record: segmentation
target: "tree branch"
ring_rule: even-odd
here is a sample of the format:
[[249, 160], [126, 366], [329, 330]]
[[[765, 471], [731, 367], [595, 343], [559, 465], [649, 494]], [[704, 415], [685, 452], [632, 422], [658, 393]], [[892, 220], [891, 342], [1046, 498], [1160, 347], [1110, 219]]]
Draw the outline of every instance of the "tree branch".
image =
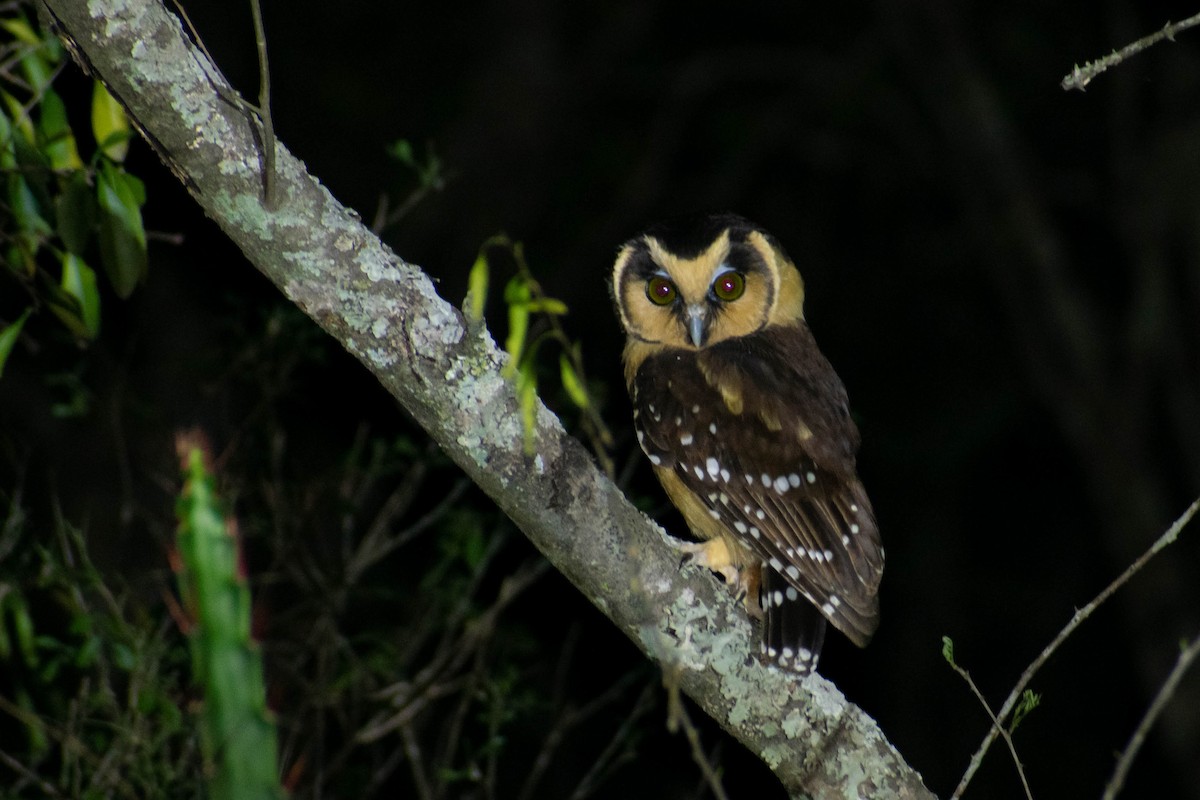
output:
[[214, 65], [183, 34], [179, 21], [155, 0], [42, 0], [67, 44], [125, 106], [148, 140], [208, 214], [261, 272], [365, 365], [470, 478], [483, 488], [562, 573], [649, 656], [680, 673], [682, 689], [773, 769], [791, 794], [822, 798], [876, 796], [923, 799], [932, 796], [867, 715], [847, 701], [832, 684], [816, 676], [801, 681], [758, 663], [751, 625], [726, 591], [700, 571], [679, 571], [676, 554], [660, 530], [628, 502], [547, 409], [538, 408], [535, 458], [523, 456], [520, 415], [512, 388], [500, 375], [503, 356], [485, 331], [470, 330], [460, 313], [437, 296], [426, 275], [394, 254], [321, 186], [281, 144], [277, 144], [273, 212], [263, 206], [262, 126], [229, 97], [237, 96]]

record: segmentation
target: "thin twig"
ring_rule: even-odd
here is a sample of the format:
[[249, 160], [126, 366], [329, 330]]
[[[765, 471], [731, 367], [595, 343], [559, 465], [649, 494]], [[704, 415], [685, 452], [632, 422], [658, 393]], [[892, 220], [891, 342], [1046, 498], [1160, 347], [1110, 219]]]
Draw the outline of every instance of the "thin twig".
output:
[[263, 126], [264, 168], [264, 206], [267, 211], [275, 211], [274, 182], [275, 168], [275, 139], [270, 101], [270, 81], [266, 39], [261, 10], [260, 0], [250, 0], [253, 18], [258, 58], [260, 83], [258, 110]]
[[1174, 41], [1175, 34], [1200, 24], [1200, 14], [1198, 14], [1175, 24], [1167, 23], [1162, 29], [1155, 33], [1142, 38], [1096, 61], [1088, 62], [1082, 67], [1075, 65], [1072, 71], [1063, 78], [1060, 84], [1063, 89], [1068, 91], [1074, 89], [1084, 92], [1088, 83], [1111, 66], [1115, 66], [1164, 39]]
[[[1199, 497], [1188, 508], [1144, 553], [1094, 599], [1082, 609], [1077, 610], [1069, 622], [1024, 672], [996, 716], [998, 720], [1005, 720], [1034, 676], [1057, 649], [1074, 631], [1089, 616], [1116, 591], [1145, 566], [1152, 557], [1177, 539], [1179, 533], [1200, 509]], [[993, 724], [970, 763], [951, 799], [956, 800], [961, 797], [970, 781], [979, 768], [985, 755], [1001, 730], [999, 724]]]
[[[262, 121], [264, 157], [264, 207], [269, 211], [274, 211], [275, 139], [270, 105], [270, 84], [265, 31], [262, 19], [260, 0], [250, 0], [258, 58], [260, 79], [259, 103], [257, 107], [237, 95], [230, 97], [218, 86], [214, 87], [219, 95], [241, 109], [257, 113]], [[173, 5], [184, 23], [193, 41], [208, 61], [207, 69], [216, 69], [216, 61], [209, 52], [179, 0], [172, 0]]]
[[629, 714], [618, 727], [604, 749], [594, 760], [591, 766], [570, 796], [569, 800], [585, 800], [594, 793], [617, 768], [632, 757], [632, 752], [629, 747], [633, 731], [642, 717], [653, 707], [655, 694], [653, 682], [647, 682], [643, 688]]
[[998, 730], [1008, 747], [1028, 800], [1032, 800], [1032, 794], [1021, 762], [1016, 751], [1010, 731], [1005, 728], [996, 716], [968, 672], [953, 661], [949, 661], [951, 668], [962, 677], [993, 723], [993, 729]]
[[[19, 759], [9, 755], [6, 751], [0, 750], [0, 762], [7, 766], [30, 783], [36, 786], [46, 797], [53, 798], [67, 797], [58, 791], [57, 788], [42, 778], [35, 770], [31, 769]], [[10, 790], [17, 791], [22, 788], [19, 784], [15, 785], [10, 784]]]
[[[521, 800], [532, 798], [541, 779], [568, 733], [582, 724], [609, 705], [614, 704], [624, 696], [627, 689], [641, 677], [637, 671], [630, 671], [621, 676], [614, 684], [581, 707], [566, 709], [560, 712], [554, 724], [546, 735], [543, 745], [517, 796]], [[600, 766], [616, 749], [611, 743], [593, 763]], [[623, 724], [612, 739], [612, 743], [620, 743]], [[639, 714], [643, 704], [640, 698], [633, 708]], [[586, 778], [580, 782], [581, 788], [590, 782]], [[597, 772], [594, 768], [589, 774]]]
[[412, 772], [414, 785], [421, 800], [433, 800], [434, 795], [424, 768], [419, 742], [410, 724], [405, 724], [399, 729], [405, 753], [409, 761]]
[[1104, 791], [1103, 800], [1113, 800], [1122, 789], [1129, 770], [1154, 722], [1170, 700], [1184, 675], [1200, 654], [1200, 635], [1196, 635], [1190, 645], [1181, 650], [1176, 663], [1131, 737], [1127, 746], [1119, 758], [1113, 774]]
[[681, 726], [689, 743], [692, 756], [717, 800], [729, 800], [719, 776], [707, 757], [700, 741], [699, 732], [691, 721], [683, 701], [679, 685], [680, 681], [676, 670], [664, 670], [663, 682], [668, 698], [668, 713], [667, 726], [669, 731], [675, 733]]

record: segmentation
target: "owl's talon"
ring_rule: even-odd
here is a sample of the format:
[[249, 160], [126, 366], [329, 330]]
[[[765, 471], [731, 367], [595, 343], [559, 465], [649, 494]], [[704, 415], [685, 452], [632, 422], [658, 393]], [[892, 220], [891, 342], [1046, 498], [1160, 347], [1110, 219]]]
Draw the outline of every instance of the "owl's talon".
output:
[[679, 549], [684, 552], [680, 562], [680, 568], [689, 564], [704, 567], [720, 575], [727, 585], [739, 585], [739, 571], [732, 563], [728, 548], [720, 538], [703, 542], [682, 544]]

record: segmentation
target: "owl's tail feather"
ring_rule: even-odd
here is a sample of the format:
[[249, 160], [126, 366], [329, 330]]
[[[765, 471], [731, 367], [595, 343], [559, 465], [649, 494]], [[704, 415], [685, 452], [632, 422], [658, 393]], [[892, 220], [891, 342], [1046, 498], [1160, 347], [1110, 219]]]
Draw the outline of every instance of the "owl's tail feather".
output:
[[815, 606], [786, 581], [776, 570], [764, 565], [759, 598], [765, 617], [763, 625], [762, 657], [767, 662], [802, 675], [816, 670], [826, 631], [826, 619]]

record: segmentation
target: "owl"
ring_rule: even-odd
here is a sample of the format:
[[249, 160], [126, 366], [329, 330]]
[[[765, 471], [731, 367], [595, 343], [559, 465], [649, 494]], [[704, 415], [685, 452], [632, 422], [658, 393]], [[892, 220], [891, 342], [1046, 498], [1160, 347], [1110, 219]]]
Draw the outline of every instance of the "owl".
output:
[[815, 669], [829, 621], [858, 646], [866, 646], [879, 622], [878, 590], [885, 557], [872, 507], [855, 470], [859, 437], [842, 383], [818, 348], [804, 318], [804, 283], [796, 267], [770, 233], [740, 217], [724, 213], [656, 226], [621, 247], [612, 274], [611, 292], [627, 339], [623, 359], [638, 441], [669, 498], [700, 542], [684, 545], [685, 559], [719, 573], [763, 624], [762, 657], [769, 663], [803, 675]]

